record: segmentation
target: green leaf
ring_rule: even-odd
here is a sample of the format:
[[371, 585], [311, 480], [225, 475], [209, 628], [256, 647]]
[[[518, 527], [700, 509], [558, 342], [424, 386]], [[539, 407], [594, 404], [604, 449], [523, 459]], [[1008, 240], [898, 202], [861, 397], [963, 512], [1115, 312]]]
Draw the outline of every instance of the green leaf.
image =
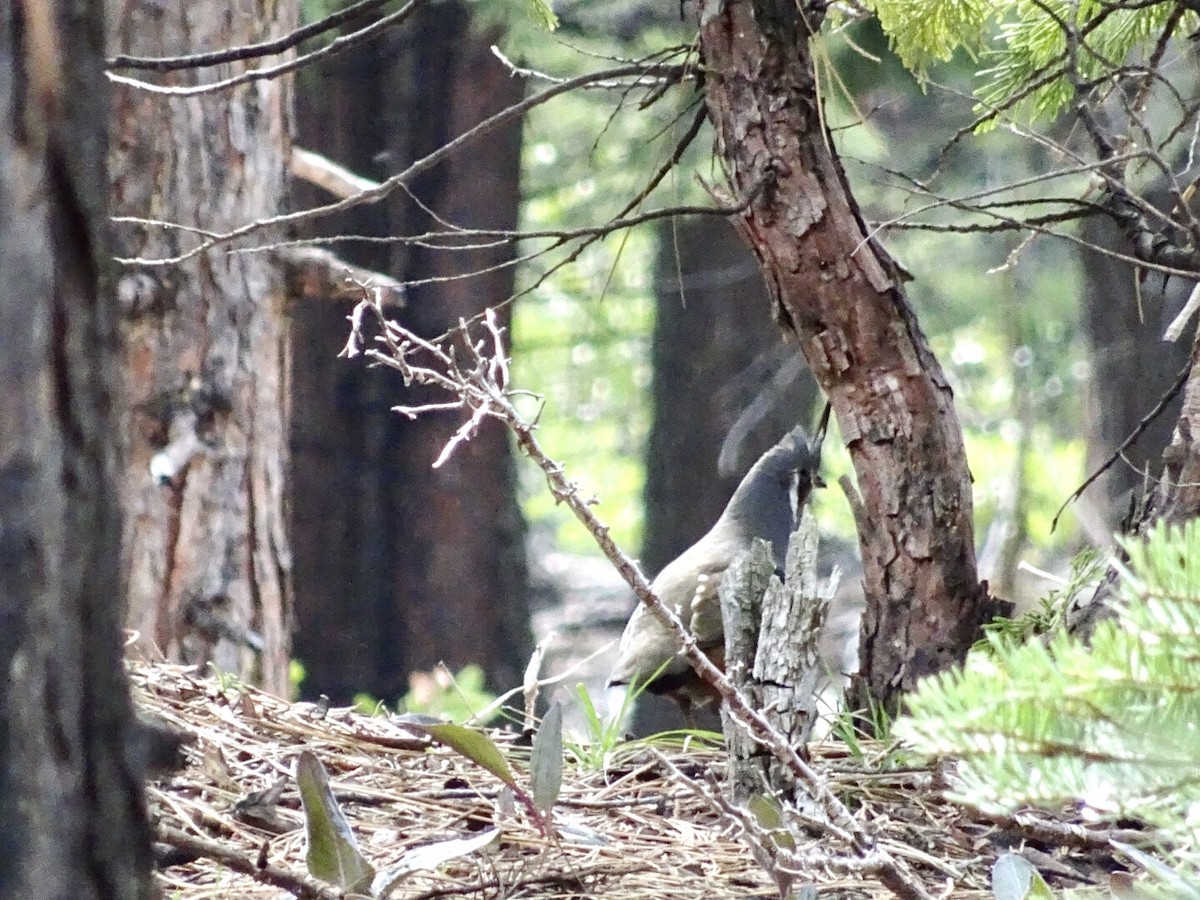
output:
[[558, 798], [562, 784], [563, 762], [562, 712], [561, 705], [554, 704], [548, 710], [534, 739], [531, 751], [530, 769], [533, 803], [544, 815], [550, 812]]
[[579, 682], [576, 686], [576, 693], [589, 731], [594, 737], [602, 731], [603, 724], [596, 710], [586, 686]]
[[756, 794], [751, 797], [747, 804], [749, 811], [753, 814], [759, 825], [768, 830], [775, 830], [783, 827], [782, 809], [777, 800], [764, 794]]
[[784, 849], [795, 850], [795, 839], [785, 826], [782, 808], [778, 800], [765, 794], [757, 794], [750, 797], [747, 803], [747, 807], [760, 826], [770, 832], [777, 845]]
[[306, 862], [310, 875], [350, 892], [369, 884], [375, 873], [373, 868], [360, 853], [353, 833], [331, 790], [327, 771], [317, 757], [309, 751], [304, 751], [297, 757], [295, 775], [303, 807], [307, 841]]
[[449, 747], [494, 775], [512, 790], [514, 796], [524, 805], [543, 833], [549, 833], [549, 824], [528, 793], [519, 787], [507, 762], [500, 750], [485, 733], [459, 725], [447, 723], [418, 723], [413, 716], [404, 716], [399, 719], [409, 727], [426, 733], [435, 740]]
[[446, 745], [494, 775], [516, 791], [520, 792], [510, 767], [499, 749], [489, 737], [481, 731], [450, 723], [437, 723], [418, 726], [438, 741]]
[[548, 31], [555, 31], [559, 25], [559, 21], [550, 3], [546, 0], [529, 0], [532, 16], [540, 25]]
[[994, 0], [876, 0], [874, 6], [882, 27], [903, 64], [923, 80], [930, 61], [948, 61], [960, 48], [975, 53], [982, 49], [986, 36], [985, 25], [996, 13]]
[[1006, 853], [997, 859], [992, 868], [992, 891], [996, 900], [1053, 900], [1053, 894], [1036, 868], [1024, 858], [1014, 853]]
[[[978, 113], [1001, 109], [1003, 115], [1055, 116], [1069, 105], [1076, 92], [1069, 72], [1073, 66], [1085, 80], [1099, 81], [1111, 76], [1128, 60], [1168, 37], [1169, 33], [1187, 34], [1195, 30], [1195, 12], [1186, 12], [1181, 20], [1175, 3], [1130, 4], [1127, 9], [1094, 0], [1041, 0], [1035, 3], [1018, 0], [875, 0], [874, 5], [881, 25], [901, 61], [923, 82], [931, 63], [948, 61], [960, 51], [986, 64], [977, 74]], [[1073, 49], [1067, 32], [1084, 36]], [[983, 123], [984, 130], [997, 124], [993, 119]]]

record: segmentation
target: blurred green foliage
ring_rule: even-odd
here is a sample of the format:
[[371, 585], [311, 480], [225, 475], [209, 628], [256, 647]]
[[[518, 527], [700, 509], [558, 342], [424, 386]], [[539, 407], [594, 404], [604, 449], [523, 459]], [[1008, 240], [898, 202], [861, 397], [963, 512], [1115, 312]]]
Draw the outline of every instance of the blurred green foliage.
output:
[[[578, 482], [584, 495], [600, 499], [598, 512], [622, 547], [636, 554], [642, 531], [643, 452], [649, 429], [650, 339], [654, 322], [653, 272], [656, 237], [652, 226], [641, 226], [591, 244], [572, 265], [555, 268], [563, 253], [536, 258], [519, 269], [519, 289], [529, 291], [515, 304], [513, 382], [544, 397], [539, 436], [550, 455], [564, 464], [569, 477]], [[533, 110], [527, 118], [524, 149], [522, 228], [527, 230], [576, 228], [600, 223], [619, 212], [667, 158], [694, 113], [669, 98], [643, 112], [610, 88], [571, 94]], [[631, 44], [603, 35], [571, 35], [569, 39], [520, 27], [503, 41], [506, 53], [530, 67], [560, 78], [617, 65], [605, 57], [630, 58], [679, 41], [679, 37], [651, 28]], [[526, 469], [522, 486], [526, 515], [535, 526], [549, 531], [565, 550], [596, 553], [593, 540], [571, 516], [554, 504], [539, 473]], [[642, 208], [700, 200], [695, 183], [670, 178]], [[549, 242], [530, 240], [520, 246], [523, 256]], [[527, 402], [525, 412], [535, 415], [538, 406]], [[535, 77], [530, 90], [546, 86]]]
[[[934, 63], [948, 61], [961, 52], [980, 62], [974, 85], [981, 113], [1001, 108], [1027, 118], [1052, 117], [1065, 110], [1074, 98], [1076, 87], [1063, 72], [1072, 55], [1082, 80], [1100, 79], [1137, 50], [1149, 50], [1168, 20], [1180, 14], [1175, 3], [1109, 3], [1097, 0], [874, 0], [873, 6], [903, 63], [924, 79]], [[1180, 33], [1189, 34], [1196, 29], [1196, 12], [1188, 12]], [[1068, 43], [1064, 24], [1079, 35], [1074, 47]]]
[[[976, 487], [979, 539], [1019, 470], [1027, 488], [1025, 531], [1034, 549], [1062, 558], [1078, 541], [1069, 515], [1052, 534], [1049, 519], [1083, 475], [1085, 414], [1095, 389], [1079, 326], [1080, 266], [1074, 248], [1043, 238], [904, 230], [909, 221], [961, 224], [964, 214], [950, 207], [930, 213], [915, 183], [932, 184], [946, 197], [992, 190], [997, 201], [1083, 193], [1083, 176], [1067, 176], [1025, 188], [1002, 190], [1003, 186], [1052, 167], [1053, 161], [1013, 133], [997, 130], [949, 144], [956, 131], [975, 120], [980, 71], [997, 65], [997, 41], [1037, 43], [1036, 28], [1023, 34], [1012, 23], [1037, 13], [1034, 4], [900, 0], [876, 0], [891, 37], [874, 21], [847, 24], [832, 18], [817, 42], [825, 114], [862, 213], [888, 248], [914, 276], [907, 293], [954, 389]], [[623, 547], [636, 554], [642, 530], [643, 452], [652, 414], [648, 406], [656, 230], [646, 225], [594, 242], [573, 264], [554, 269], [564, 253], [531, 259], [520, 267], [514, 319], [514, 384], [545, 399], [524, 402], [547, 449], [600, 505], [599, 512]], [[645, 110], [638, 107], [639, 92], [598, 88], [562, 96], [528, 115], [524, 140], [522, 229], [560, 229], [600, 224], [624, 205], [670, 155], [700, 101], [689, 89], [675, 89]], [[653, 54], [680, 62], [694, 36], [694, 22], [618, 4], [559, 4], [563, 27], [549, 31], [536, 5], [481, 0], [471, 5], [479, 28], [501, 29], [500, 50], [515, 63], [560, 79]], [[706, 129], [678, 167], [640, 208], [710, 201], [707, 185], [724, 186]], [[595, 552], [590, 539], [551, 499], [538, 472], [521, 468], [526, 516], [567, 550]], [[854, 528], [843, 496], [835, 486], [818, 494], [817, 508], [823, 527], [848, 537]], [[835, 436], [826, 445], [827, 482], [850, 470]], [[328, 11], [330, 0], [302, 0], [308, 21]], [[518, 249], [523, 256], [548, 245], [550, 239], [528, 239]], [[1140, 33], [1113, 22], [1117, 41], [1136, 40]], [[1026, 459], [1017, 460], [1018, 435], [1027, 436]], [[549, 83], [536, 75], [528, 80], [532, 92]], [[1087, 3], [1074, 12], [1084, 16], [1097, 4]]]
[[[629, 291], [627, 296], [605, 298], [587, 302], [566, 296], [539, 295], [518, 303], [513, 326], [517, 352], [514, 363], [514, 383], [542, 394], [546, 404], [540, 437], [552, 457], [567, 464], [569, 476], [579, 483], [585, 496], [596, 496], [602, 501], [598, 511], [621, 545], [630, 549], [640, 544], [643, 471], [641, 456], [650, 423], [644, 395], [650, 380], [649, 335], [653, 320], [652, 300], [642, 291], [635, 291], [622, 284], [616, 291]], [[523, 470], [529, 481], [523, 483], [526, 516], [553, 528], [563, 548], [594, 553], [594, 542], [566, 511], [556, 506], [539, 472]], [[536, 414], [528, 402], [525, 412]]]
[[[442, 665], [431, 672], [412, 672], [409, 677], [410, 689], [397, 704], [397, 711], [405, 713], [414, 713], [436, 717], [449, 722], [460, 724], [475, 720], [478, 713], [491, 705], [497, 698], [485, 688], [486, 679], [482, 667], [469, 663], [454, 674]], [[358, 713], [370, 716], [386, 716], [388, 712], [387, 704], [382, 700], [364, 691], [353, 696], [352, 706]]]
[[291, 699], [296, 700], [300, 698], [302, 686], [307, 674], [306, 668], [301, 660], [293, 658], [289, 662], [288, 672], [289, 674], [289, 695]]
[[[1022, 238], [889, 229], [882, 232], [886, 244], [914, 276], [908, 295], [955, 390], [975, 482], [980, 537], [1014, 475], [1017, 433], [1030, 428], [1031, 455], [1025, 460], [1029, 539], [1042, 549], [1067, 551], [1075, 537], [1068, 517], [1052, 535], [1049, 520], [1083, 472], [1084, 402], [1091, 375], [1078, 327], [1079, 268], [1073, 250], [1039, 238], [1006, 265]], [[535, 286], [516, 306], [514, 382], [546, 397], [540, 435], [552, 455], [603, 502], [600, 511], [622, 545], [636, 553], [641, 527], [642, 449], [652, 413], [647, 406], [649, 331], [653, 326], [654, 229], [638, 228], [595, 244], [573, 265], [547, 275], [547, 261], [537, 260], [521, 269], [522, 287]], [[957, 103], [928, 97], [892, 53], [877, 23], [863, 23], [823, 38], [825, 111], [866, 219], [902, 223], [924, 204], [900, 171], [924, 178], [937, 171], [943, 192], [967, 193], [1017, 180], [1047, 163], [1006, 132], [973, 137], [971, 149], [940, 159], [939, 143], [972, 118], [971, 61], [960, 58], [930, 70], [963, 92]], [[687, 96], [640, 111], [609, 93], [598, 91], [566, 96], [533, 111], [526, 125], [523, 228], [565, 228], [600, 223], [637, 192], [670, 151], [691, 115]], [[631, 58], [687, 36], [648, 28], [628, 43], [601, 34], [539, 35], [505, 43], [507, 54], [562, 78], [604, 66], [603, 55]], [[680, 168], [643, 206], [706, 202], [704, 183], [724, 184], [711, 158], [712, 135], [705, 131]], [[568, 549], [589, 553], [592, 542], [547, 496], [538, 477], [525, 484], [526, 513]], [[848, 537], [853, 533], [852, 518], [837, 487], [818, 493], [817, 510], [824, 528]], [[827, 443], [826, 480], [833, 484], [850, 466], [835, 437]], [[1033, 196], [1040, 186], [997, 195], [1004, 200]], [[935, 220], [956, 221], [953, 211]]]
[[494, 701], [496, 697], [485, 689], [485, 674], [480, 666], [470, 663], [451, 675], [443, 666], [430, 673], [415, 673], [410, 676], [411, 689], [401, 701], [400, 706], [403, 711], [434, 716], [456, 723], [465, 723]]

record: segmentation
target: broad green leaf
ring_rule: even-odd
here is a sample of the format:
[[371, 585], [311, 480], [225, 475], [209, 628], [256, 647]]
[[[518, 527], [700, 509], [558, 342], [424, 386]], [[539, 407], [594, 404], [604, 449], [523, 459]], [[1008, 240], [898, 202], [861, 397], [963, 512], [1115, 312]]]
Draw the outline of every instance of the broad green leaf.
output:
[[763, 794], [755, 794], [749, 800], [747, 806], [749, 810], [754, 816], [760, 826], [769, 830], [775, 830], [783, 827], [782, 811], [777, 801]]
[[401, 880], [413, 872], [432, 869], [449, 860], [464, 856], [493, 842], [501, 832], [496, 828], [491, 828], [469, 837], [449, 839], [415, 847], [404, 854], [395, 866], [377, 875], [371, 885], [371, 896], [380, 900], [388, 896]]
[[317, 757], [309, 751], [304, 751], [297, 757], [295, 775], [303, 807], [307, 841], [306, 862], [310, 875], [350, 892], [369, 883], [374, 876], [374, 869], [360, 853], [353, 833], [330, 788], [328, 773]]
[[563, 770], [562, 710], [560, 705], [554, 704], [548, 710], [534, 739], [531, 752], [530, 769], [533, 802], [536, 808], [544, 814], [549, 814], [558, 798], [561, 787]]
[[529, 794], [518, 785], [506, 760], [497, 746], [486, 734], [481, 731], [450, 723], [414, 724], [411, 717], [406, 717], [405, 723], [428, 734], [433, 739], [449, 747], [494, 775], [512, 790], [514, 796], [524, 805], [543, 833], [549, 833], [549, 825], [541, 811], [537, 808]]
[[785, 826], [781, 807], [778, 800], [763, 794], [755, 794], [748, 800], [747, 807], [760, 826], [770, 832], [777, 845], [784, 849], [795, 850], [795, 839]]
[[520, 792], [510, 767], [499, 749], [489, 737], [481, 731], [450, 723], [437, 723], [418, 726], [436, 740], [450, 747], [494, 775], [508, 785]]
[[1053, 900], [1053, 894], [1036, 868], [1024, 858], [1014, 853], [1006, 853], [997, 859], [992, 868], [992, 891], [996, 900]]

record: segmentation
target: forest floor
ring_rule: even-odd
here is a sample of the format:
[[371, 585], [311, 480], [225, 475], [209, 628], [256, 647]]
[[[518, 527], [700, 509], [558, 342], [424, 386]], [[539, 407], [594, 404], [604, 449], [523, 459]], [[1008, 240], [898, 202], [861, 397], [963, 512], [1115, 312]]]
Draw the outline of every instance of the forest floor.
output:
[[[723, 769], [722, 753], [716, 748], [654, 739], [617, 746], [600, 766], [567, 762], [553, 817], [555, 835], [547, 838], [507, 796], [501, 782], [474, 762], [390, 720], [306, 703], [290, 704], [250, 687], [207, 678], [184, 666], [134, 664], [130, 669], [138, 711], [188, 735], [183, 767], [149, 786], [148, 797], [159, 860], [158, 881], [165, 898], [338, 898], [343, 893], [310, 877], [305, 865], [306, 837], [294, 775], [298, 754], [308, 749], [330, 774], [332, 789], [367, 860], [379, 871], [397, 866], [413, 848], [498, 827], [499, 836], [486, 847], [406, 876], [390, 895], [399, 898], [668, 898], [674, 900], [778, 897], [777, 889], [712, 794]], [[1052, 819], [994, 821], [945, 800], [938, 771], [899, 764], [888, 748], [863, 743], [852, 752], [841, 741], [829, 740], [809, 748], [812, 764], [884, 850], [907, 866], [933, 897], [990, 898], [990, 869], [997, 857], [1012, 849], [1024, 853], [1053, 884], [1106, 884], [1111, 861], [1084, 828]], [[828, 839], [813, 838], [810, 857], [826, 861], [799, 874], [796, 886], [811, 885], [822, 898], [880, 898], [894, 895], [872, 878], [852, 874], [861, 870], [849, 850], [843, 865]], [[520, 780], [528, 778], [528, 754], [510, 733], [490, 733]], [[1075, 849], [1065, 850], [1049, 838], [1075, 833]], [[568, 743], [567, 759], [587, 752]]]

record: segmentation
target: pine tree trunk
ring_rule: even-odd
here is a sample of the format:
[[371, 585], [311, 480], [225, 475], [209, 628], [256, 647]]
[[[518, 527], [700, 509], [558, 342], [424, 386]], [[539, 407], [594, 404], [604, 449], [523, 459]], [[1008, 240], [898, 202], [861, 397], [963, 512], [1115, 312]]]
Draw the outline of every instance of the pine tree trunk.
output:
[[105, 152], [106, 103], [101, 15], [89, 0], [0, 5], [0, 385], [0, 671], [0, 897], [141, 900], [149, 897], [149, 838], [139, 774], [132, 771], [125, 751], [132, 707], [121, 661], [119, 554], [120, 523], [114, 479], [112, 402], [115, 317], [111, 292], [99, 290], [107, 255]]
[[[144, 648], [152, 646], [170, 659], [213, 664], [286, 695], [291, 611], [290, 560], [284, 512], [288, 381], [287, 335], [282, 277], [266, 253], [232, 253], [226, 246], [170, 268], [126, 266], [119, 275], [123, 340], [121, 411], [124, 505], [123, 561], [130, 600], [128, 623]], [[113, 214], [145, 217], [218, 232], [281, 212], [289, 115], [289, 80], [273, 78], [195, 97], [166, 97], [122, 86], [113, 89]], [[294, 24], [295, 5], [255, 0], [233, 6], [126, 0], [110, 3], [110, 50], [140, 56], [163, 56], [248, 45], [285, 32]], [[173, 255], [196, 245], [196, 235], [182, 230], [121, 224], [117, 242], [118, 256], [150, 258]], [[163, 484], [151, 475], [151, 460], [193, 426], [201, 442], [190, 462]], [[261, 64], [253, 61], [149, 77], [158, 83], [181, 85], [210, 82]], [[260, 246], [281, 235], [269, 229], [252, 238]]]
[[[323, 692], [341, 701], [363, 691], [392, 702], [407, 692], [409, 672], [432, 669], [442, 659], [453, 669], [477, 662], [495, 687], [517, 684], [531, 648], [523, 537], [512, 451], [504, 428], [491, 421], [440, 470], [430, 466], [462, 419], [451, 411], [410, 421], [391, 411], [396, 404], [416, 402], [417, 389], [406, 390], [395, 373], [336, 358], [347, 336], [346, 311], [312, 305], [296, 310], [296, 389], [294, 441], [297, 488], [293, 519], [296, 545], [297, 653], [306, 666], [305, 694]], [[362, 174], [383, 179], [520, 98], [525, 88], [489, 51], [498, 36], [472, 20], [466, 4], [446, 2], [426, 10], [384, 38], [315, 68], [300, 82], [299, 142]], [[399, 191], [384, 204], [362, 207], [318, 224], [319, 234], [417, 235], [439, 227], [428, 211], [465, 227], [513, 229], [517, 218], [521, 123], [515, 121], [419, 179], [413, 187], [426, 209]], [[402, 243], [337, 244], [338, 253], [370, 268], [413, 283], [406, 308], [396, 312], [405, 324], [432, 338], [512, 294], [512, 268], [495, 268], [512, 259], [512, 246], [426, 251]], [[479, 269], [495, 269], [480, 277], [456, 277]], [[498, 316], [507, 325], [508, 306]]]
[[819, 25], [811, 5], [765, 0], [702, 0], [699, 7], [707, 105], [738, 198], [755, 197], [739, 223], [762, 265], [782, 323], [795, 332], [806, 359], [829, 398], [855, 468], [861, 502], [857, 517], [867, 600], [860, 653], [862, 670], [851, 692], [860, 705], [869, 697], [891, 711], [920, 678], [962, 659], [990, 612], [987, 593], [976, 575], [970, 476], [949, 386], [904, 296], [897, 267], [867, 235], [821, 117], [808, 35]]
[[[396, 544], [395, 594], [408, 650], [408, 669], [426, 670], [443, 660], [454, 669], [472, 661], [483, 666], [493, 688], [505, 689], [519, 684], [531, 650], [523, 521], [517, 504], [515, 462], [507, 429], [491, 420], [440, 470], [430, 466], [462, 422], [460, 413], [441, 413], [405, 423], [405, 453], [399, 457]], [[436, 143], [414, 149], [427, 153], [524, 97], [524, 80], [515, 78], [490, 50], [501, 34], [473, 18], [469, 5], [449, 2], [427, 11], [417, 35], [419, 100], [412, 109], [407, 127], [429, 122], [419, 135]], [[443, 250], [417, 247], [402, 256], [404, 281], [434, 280], [414, 287], [403, 320], [420, 335], [435, 337], [509, 298], [514, 290], [512, 261], [515, 245], [501, 244], [470, 250]], [[516, 121], [417, 180], [412, 193], [443, 220], [468, 229], [515, 230], [518, 216], [521, 124]], [[394, 221], [406, 221], [406, 233], [444, 229], [407, 198], [396, 196], [390, 211]], [[416, 386], [396, 398], [396, 402], [417, 403], [426, 391]], [[499, 324], [508, 329], [513, 307], [507, 303], [496, 310]]]

